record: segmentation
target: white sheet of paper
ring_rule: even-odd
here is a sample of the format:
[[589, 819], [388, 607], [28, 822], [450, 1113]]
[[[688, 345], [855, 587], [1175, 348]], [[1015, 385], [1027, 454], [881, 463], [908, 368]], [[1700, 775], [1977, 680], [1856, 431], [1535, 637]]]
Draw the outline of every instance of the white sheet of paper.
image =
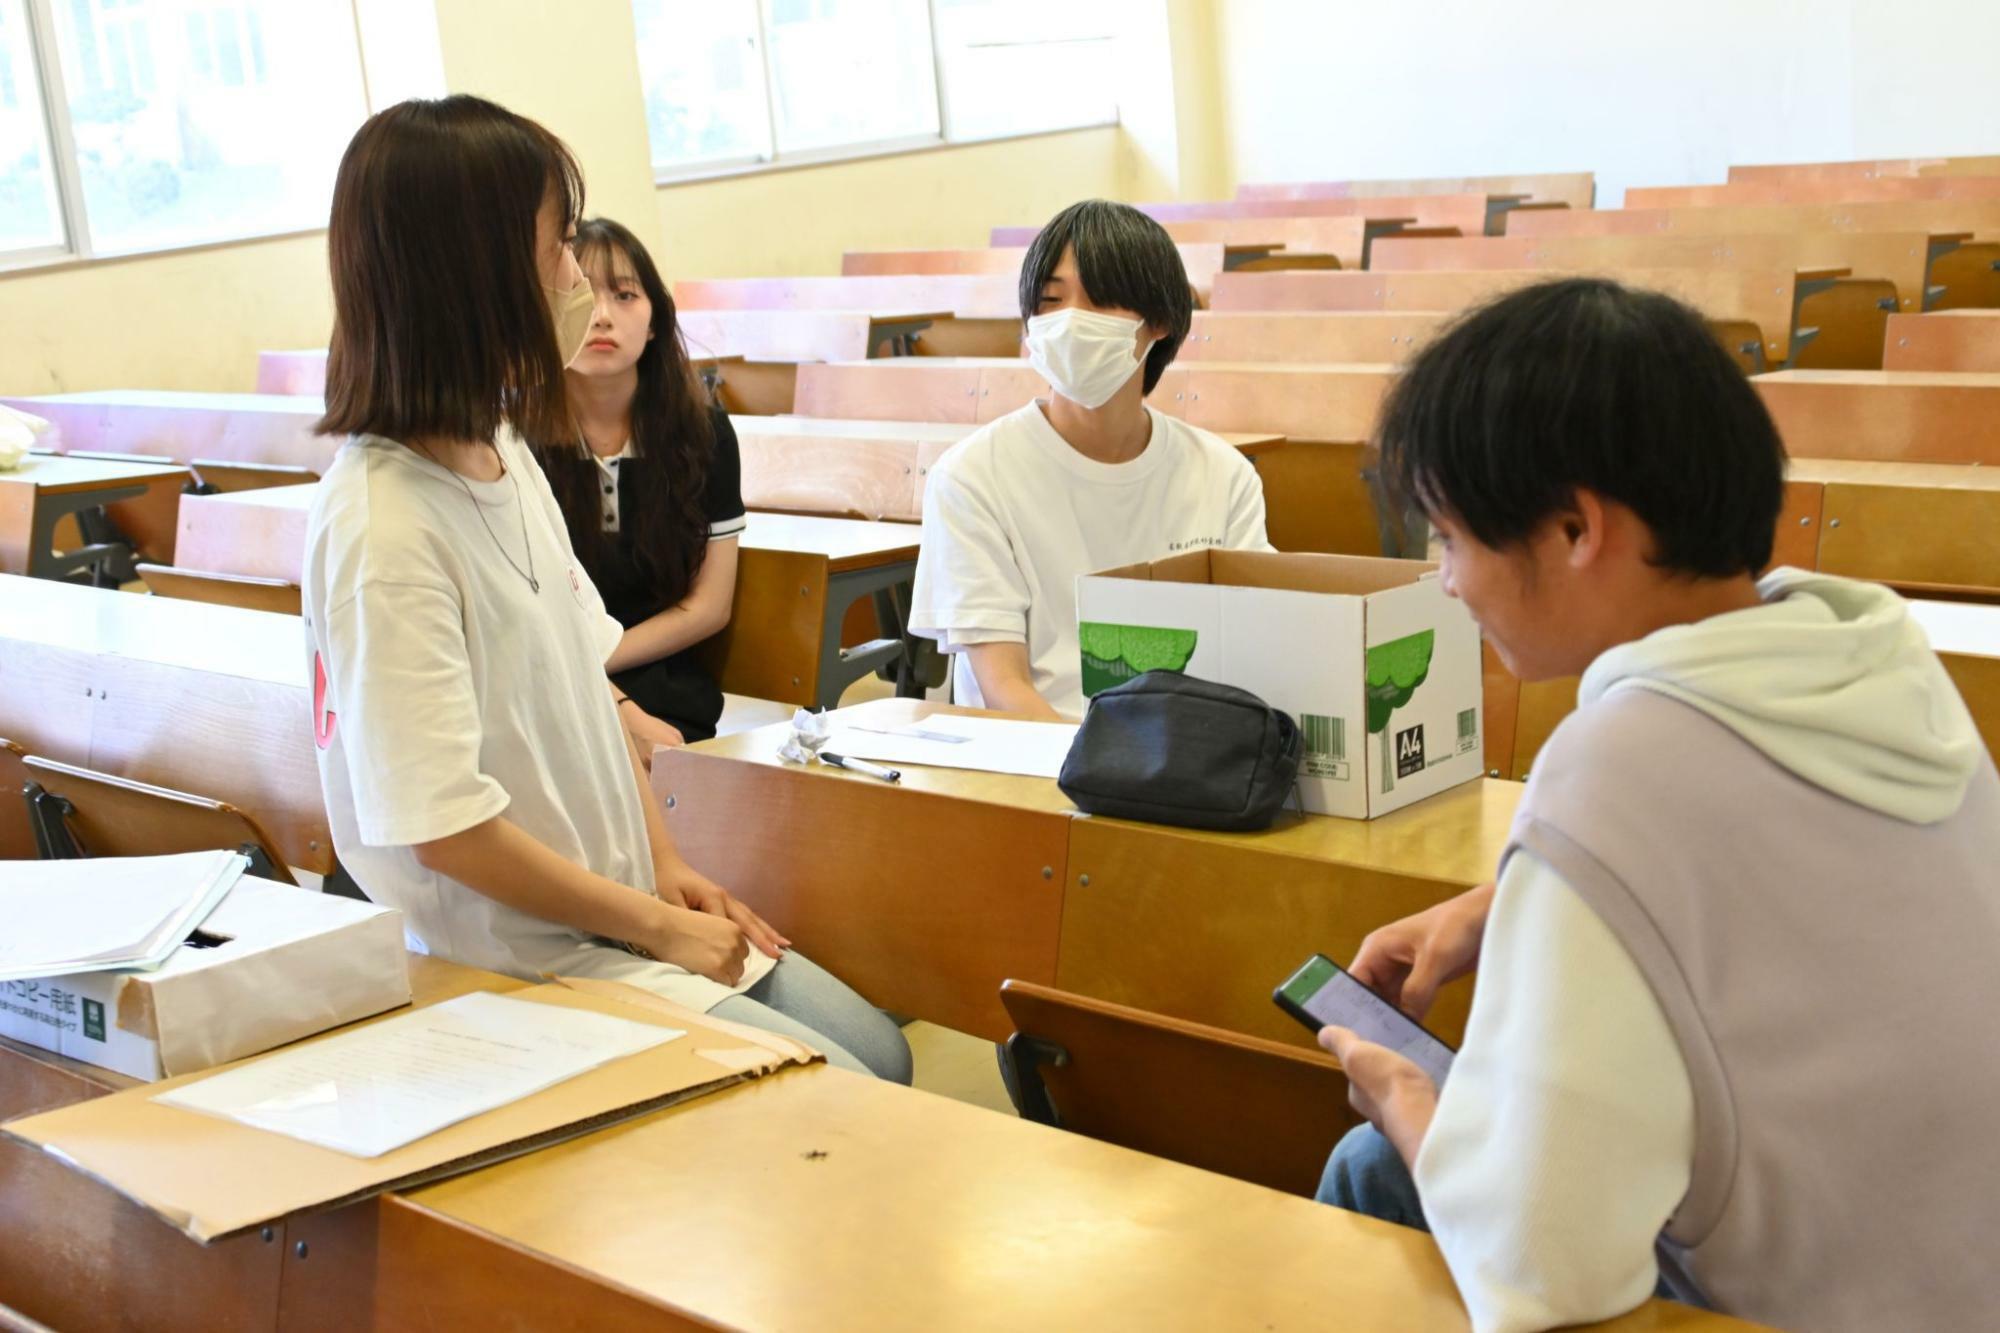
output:
[[325, 1040], [281, 1052], [157, 1095], [154, 1100], [285, 1135], [357, 1157], [376, 1157], [465, 1119], [513, 1102], [605, 1064], [685, 1036], [684, 1032], [588, 1011], [476, 992]]
[[1078, 725], [936, 714], [922, 721], [922, 729], [963, 739], [951, 742], [914, 735], [837, 727], [823, 749], [842, 755], [882, 763], [933, 766], [1051, 778], [1056, 777], [1075, 737]]
[[158, 967], [201, 924], [242, 875], [248, 863], [240, 853], [224, 850], [153, 857], [0, 862], [0, 956], [0, 980], [37, 978], [97, 970]]

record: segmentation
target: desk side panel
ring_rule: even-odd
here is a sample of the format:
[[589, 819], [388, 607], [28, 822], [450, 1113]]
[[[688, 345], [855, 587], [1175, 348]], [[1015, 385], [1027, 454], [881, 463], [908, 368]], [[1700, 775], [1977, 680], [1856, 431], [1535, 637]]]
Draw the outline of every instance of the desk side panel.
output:
[[[205, 1248], [185, 1237], [140, 1206], [29, 1145], [0, 1138], [0, 1293], [7, 1305], [54, 1328], [80, 1333], [147, 1328], [227, 1331], [271, 1329], [276, 1321], [284, 1228], [274, 1228], [270, 1242], [255, 1233]], [[23, 1048], [0, 1042], [0, 1120], [58, 1108], [111, 1091], [76, 1072], [53, 1066]]]
[[999, 1041], [1011, 1030], [997, 993], [1008, 977], [1054, 985], [1070, 816], [898, 788], [861, 776], [784, 768], [684, 750], [659, 752], [653, 772], [654, 792], [668, 803], [667, 823], [681, 852], [695, 868], [721, 883], [788, 936], [802, 952], [884, 1008]]
[[1821, 536], [1820, 561], [1825, 572], [1895, 583], [1942, 585], [2000, 592], [2000, 491], [1893, 485], [1864, 485], [1830, 482], [1825, 487], [1825, 526]]
[[[1190, 838], [1163, 827], [1087, 818], [1075, 823], [1063, 916], [1063, 945], [1056, 983], [1063, 990], [1300, 1046], [1312, 1046], [1312, 1035], [1271, 1003], [1270, 992], [1315, 951], [1345, 963], [1371, 930], [1455, 896], [1471, 884], [1343, 865], [1261, 849], [1258, 834], [1229, 840]], [[1472, 989], [1469, 983], [1444, 988], [1428, 1025], [1454, 1045], [1462, 1035]]]
[[88, 755], [75, 761], [103, 772], [229, 802], [250, 813], [270, 834], [289, 864], [324, 874], [333, 864], [332, 845], [312, 736], [309, 692], [304, 684], [279, 684], [101, 654], [82, 665], [96, 689]]
[[306, 1247], [302, 1256], [293, 1244], [285, 1248], [278, 1326], [286, 1330], [427, 1329], [586, 1329], [596, 1333], [670, 1333], [721, 1328], [645, 1298], [612, 1281], [390, 1194], [333, 1212], [295, 1219], [289, 1235]]

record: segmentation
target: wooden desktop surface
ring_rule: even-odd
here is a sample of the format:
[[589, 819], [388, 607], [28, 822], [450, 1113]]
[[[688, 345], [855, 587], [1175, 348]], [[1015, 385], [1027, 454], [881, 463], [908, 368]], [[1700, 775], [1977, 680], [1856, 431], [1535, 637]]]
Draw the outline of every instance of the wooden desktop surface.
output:
[[[412, 1193], [407, 1204], [556, 1259], [710, 1327], [880, 1330], [1074, 1328], [1191, 1329], [1464, 1328], [1466, 1315], [1430, 1237], [1210, 1173], [827, 1067], [781, 1073], [634, 1123]], [[1629, 1330], [1728, 1327], [1730, 1321], [1657, 1300], [1610, 1327]], [[416, 1286], [438, 1278], [407, 1261], [390, 1269]]]
[[[1466, 1317], [1431, 1238], [1299, 1198], [822, 1065], [791, 1070], [431, 1186], [274, 1224], [270, 1230], [201, 1248], [100, 1184], [20, 1144], [0, 1143], [0, 1271], [11, 1301], [34, 1317], [73, 1329], [128, 1327], [139, 1312], [161, 1329], [464, 1326], [501, 1319], [513, 1327], [890, 1329], [1064, 1327], [1322, 1327], [1329, 1311], [1360, 1327], [1463, 1328]], [[134, 1085], [132, 1079], [0, 1040], [0, 1117], [21, 1116]], [[510, 991], [522, 981], [413, 956], [413, 1003], [423, 1006], [474, 990]], [[1604, 1327], [1632, 1333], [1745, 1326], [1656, 1300]]]
[[156, 483], [165, 480], [187, 478], [189, 469], [178, 466], [68, 457], [63, 455], [30, 454], [14, 469], [0, 472], [0, 484], [31, 486], [46, 494], [69, 494]]

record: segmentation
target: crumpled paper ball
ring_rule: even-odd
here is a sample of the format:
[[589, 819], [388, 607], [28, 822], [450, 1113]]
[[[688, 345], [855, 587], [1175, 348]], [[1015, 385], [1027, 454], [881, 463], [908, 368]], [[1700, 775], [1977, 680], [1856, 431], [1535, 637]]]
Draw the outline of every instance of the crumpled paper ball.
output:
[[799, 709], [795, 713], [789, 738], [780, 748], [779, 757], [786, 762], [804, 764], [811, 764], [831, 737], [831, 723], [826, 713]]

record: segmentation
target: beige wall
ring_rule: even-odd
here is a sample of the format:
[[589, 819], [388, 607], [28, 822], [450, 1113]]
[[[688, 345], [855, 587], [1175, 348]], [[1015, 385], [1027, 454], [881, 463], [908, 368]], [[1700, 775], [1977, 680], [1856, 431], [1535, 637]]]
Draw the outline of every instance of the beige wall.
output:
[[[436, 55], [403, 59], [428, 45], [431, 18], [407, 1], [364, 0], [361, 9], [364, 56], [376, 105], [441, 88], [489, 96], [542, 121], [573, 145], [586, 171], [590, 211], [616, 217], [652, 238], [668, 277], [835, 273], [845, 250], [982, 245], [992, 225], [1034, 223], [1081, 197], [1152, 199], [1182, 194], [1181, 176], [1212, 182], [1220, 113], [1212, 70], [1201, 74], [1199, 56], [1212, 38], [1212, 0], [1149, 0], [1155, 20], [1149, 44], [1133, 44], [1137, 81], [1152, 95], [1132, 98], [1127, 124], [659, 187], [652, 182], [638, 70], [607, 55], [633, 45], [630, 0], [569, 0], [555, 25], [543, 0], [435, 0]], [[252, 389], [259, 349], [325, 345], [332, 321], [323, 232], [311, 234], [115, 261], [0, 274], [0, 394], [32, 394], [118, 387], [238, 391]]]
[[1132, 156], [1125, 136], [1115, 126], [669, 186], [657, 192], [658, 238], [655, 257], [668, 278], [837, 273], [846, 250], [983, 246], [991, 226], [1037, 223], [1080, 197], [1124, 197]]
[[254, 387], [256, 353], [261, 349], [324, 346], [332, 323], [324, 233], [311, 234], [146, 257], [0, 275], [0, 394], [36, 394], [118, 387], [248, 390]]

